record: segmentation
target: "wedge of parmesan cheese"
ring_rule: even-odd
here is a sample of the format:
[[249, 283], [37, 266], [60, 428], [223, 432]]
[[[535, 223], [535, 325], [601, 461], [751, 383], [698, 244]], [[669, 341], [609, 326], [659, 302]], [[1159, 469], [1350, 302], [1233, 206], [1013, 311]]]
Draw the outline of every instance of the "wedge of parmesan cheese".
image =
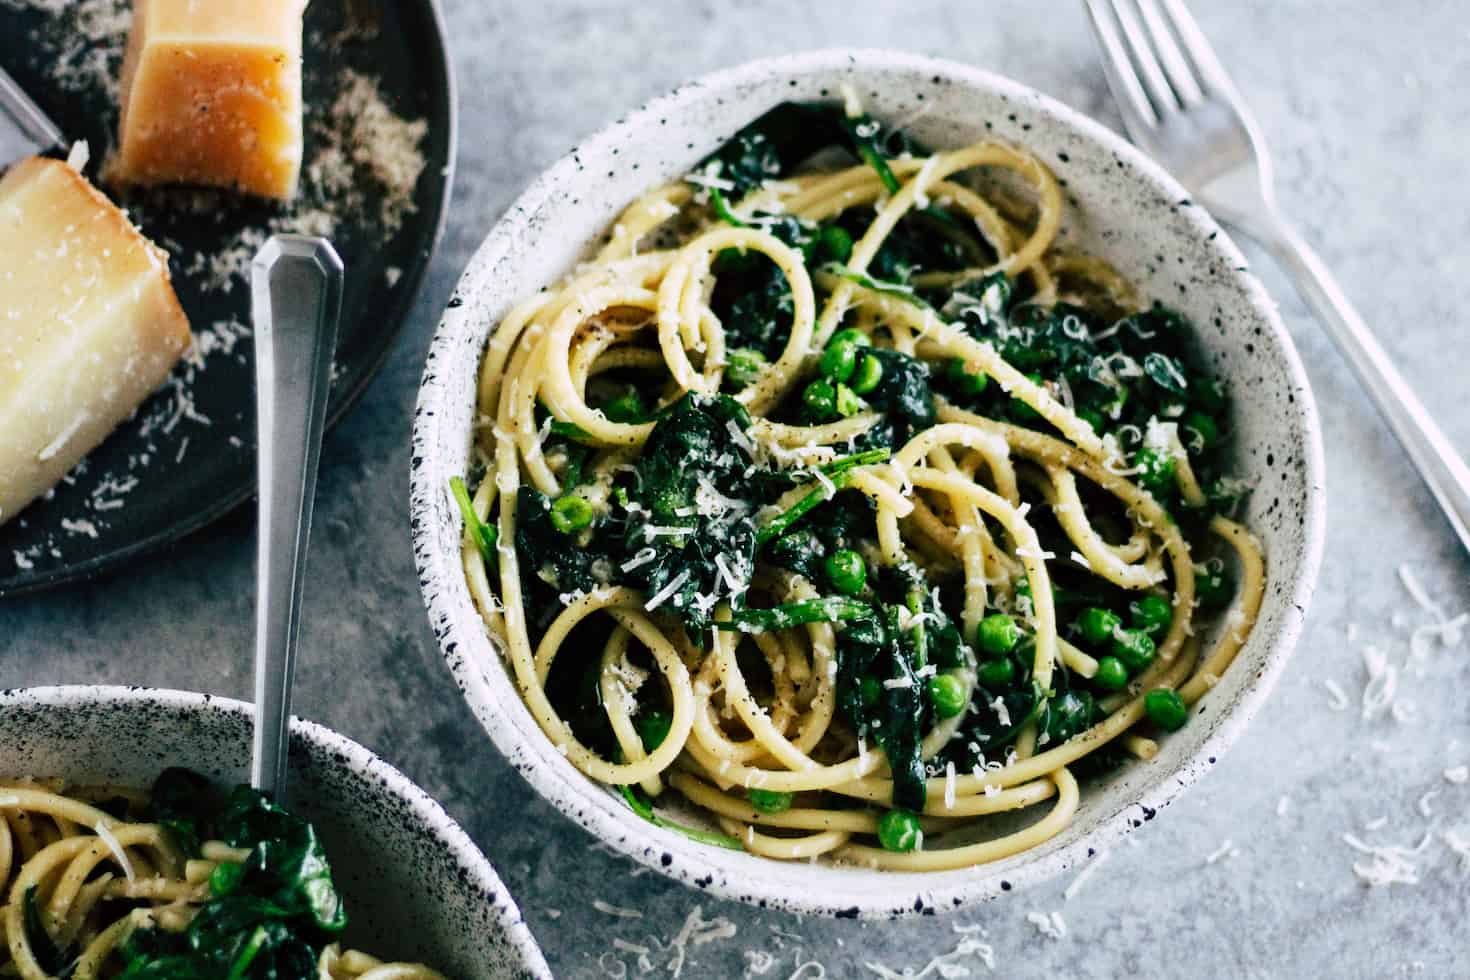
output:
[[270, 198], [287, 199], [295, 194], [302, 158], [302, 21], [307, 0], [135, 0], [133, 21], [122, 70], [121, 120], [117, 151], [108, 164], [106, 180], [128, 184], [201, 184], [228, 187]]
[[17, 164], [0, 181], [0, 525], [54, 485], [161, 384], [191, 341], [189, 326], [170, 283], [167, 256], [134, 228], [125, 215], [67, 163], [34, 157]]

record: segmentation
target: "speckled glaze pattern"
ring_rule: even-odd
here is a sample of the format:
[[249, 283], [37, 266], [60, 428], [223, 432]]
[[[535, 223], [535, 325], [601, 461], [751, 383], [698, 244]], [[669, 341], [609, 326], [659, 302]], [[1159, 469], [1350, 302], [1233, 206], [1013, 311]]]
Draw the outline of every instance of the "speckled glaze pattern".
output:
[[[610, 846], [688, 885], [762, 907], [842, 917], [882, 918], [949, 911], [1012, 892], [1063, 872], [1147, 821], [1213, 765], [1265, 699], [1295, 645], [1320, 564], [1324, 526], [1323, 458], [1316, 410], [1301, 364], [1269, 298], [1233, 243], [1169, 175], [1112, 132], [1032, 89], [963, 65], [886, 51], [823, 51], [750, 63], [685, 85], [600, 131], [545, 172], [493, 228], [463, 276], [430, 348], [416, 412], [411, 475], [411, 510], [416, 560], [432, 626], [457, 682], [495, 745], [543, 796]], [[1085, 788], [1082, 806], [1068, 831], [1032, 851], [977, 868], [928, 874], [885, 872], [826, 864], [789, 864], [696, 844], [647, 824], [601, 786], [585, 778], [555, 751], [526, 710], [472, 603], [460, 566], [460, 519], [446, 488], [467, 467], [479, 356], [491, 331], [513, 303], [562, 277], [631, 199], [687, 169], [749, 120], [782, 99], [836, 98], [841, 84], [851, 84], [872, 113], [909, 129], [925, 144], [946, 148], [989, 137], [1025, 145], [1055, 171], [1069, 200], [1068, 239], [1104, 257], [1154, 297], [1184, 312], [1197, 324], [1200, 353], [1233, 391], [1234, 470], [1255, 483], [1246, 519], [1265, 544], [1269, 567], [1268, 589], [1258, 624], [1235, 664], [1181, 732], [1165, 738], [1153, 763], [1131, 765]]]
[[[456, 980], [548, 980], [552, 976], [518, 909], [487, 860], [442, 808], [399, 772], [352, 741], [318, 725], [295, 718], [291, 727], [289, 806], [314, 823], [323, 840], [351, 917], [345, 941], [377, 956], [428, 963]], [[79, 686], [23, 689], [0, 693], [0, 777], [60, 777], [72, 783], [147, 787], [165, 766], [186, 766], [228, 786], [249, 780], [252, 713], [243, 702], [193, 693], [133, 688]]]

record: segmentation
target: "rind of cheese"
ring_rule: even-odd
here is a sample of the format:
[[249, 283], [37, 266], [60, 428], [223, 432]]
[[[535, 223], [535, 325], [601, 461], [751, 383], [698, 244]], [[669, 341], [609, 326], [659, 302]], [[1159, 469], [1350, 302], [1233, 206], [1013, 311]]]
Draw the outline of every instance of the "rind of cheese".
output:
[[295, 193], [302, 161], [302, 22], [306, 0], [137, 0], [122, 72], [121, 119], [117, 151], [105, 171], [107, 181], [125, 184], [201, 184], [234, 188], [269, 198], [288, 199]]
[[167, 255], [147, 240], [116, 207], [73, 168], [59, 161], [33, 157], [16, 165], [0, 181], [0, 525], [53, 486], [162, 383], [192, 340], [188, 322], [171, 286]]

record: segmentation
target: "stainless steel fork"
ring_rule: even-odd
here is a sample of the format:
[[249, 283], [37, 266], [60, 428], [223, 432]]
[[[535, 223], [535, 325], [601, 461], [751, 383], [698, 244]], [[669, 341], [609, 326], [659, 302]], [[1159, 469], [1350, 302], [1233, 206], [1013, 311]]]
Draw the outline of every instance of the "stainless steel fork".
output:
[[1271, 161], [1260, 129], [1182, 0], [1085, 0], [1104, 58], [1106, 76], [1131, 140], [1175, 175], [1213, 214], [1262, 244], [1291, 275], [1299, 291], [1350, 364], [1443, 510], [1464, 547], [1470, 552], [1470, 471], [1353, 307], [1323, 262], [1282, 216], [1275, 201]]

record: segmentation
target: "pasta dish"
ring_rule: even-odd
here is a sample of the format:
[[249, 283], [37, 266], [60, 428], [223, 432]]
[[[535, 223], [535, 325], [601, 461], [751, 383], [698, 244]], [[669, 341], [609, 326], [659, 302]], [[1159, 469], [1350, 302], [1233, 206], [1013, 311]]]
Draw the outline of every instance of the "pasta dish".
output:
[[1252, 629], [1264, 593], [1264, 557], [1255, 537], [1235, 519], [1247, 487], [1227, 472], [1228, 394], [1196, 355], [1190, 323], [1167, 307], [1148, 303], [1107, 263], [1066, 244], [1062, 187], [1037, 156], [997, 140], [936, 152], [863, 112], [851, 94], [843, 105], [784, 103], [750, 124], [688, 175], [633, 202], [587, 262], [510, 311], [492, 332], [481, 366], [471, 472], [452, 483], [465, 517], [464, 568], [473, 596], [530, 712], [560, 754], [653, 822], [703, 841], [785, 860], [818, 857], [879, 868], [940, 871], [994, 860], [1034, 847], [1064, 830], [1080, 805], [1079, 779], [1152, 754], [1226, 671]]

